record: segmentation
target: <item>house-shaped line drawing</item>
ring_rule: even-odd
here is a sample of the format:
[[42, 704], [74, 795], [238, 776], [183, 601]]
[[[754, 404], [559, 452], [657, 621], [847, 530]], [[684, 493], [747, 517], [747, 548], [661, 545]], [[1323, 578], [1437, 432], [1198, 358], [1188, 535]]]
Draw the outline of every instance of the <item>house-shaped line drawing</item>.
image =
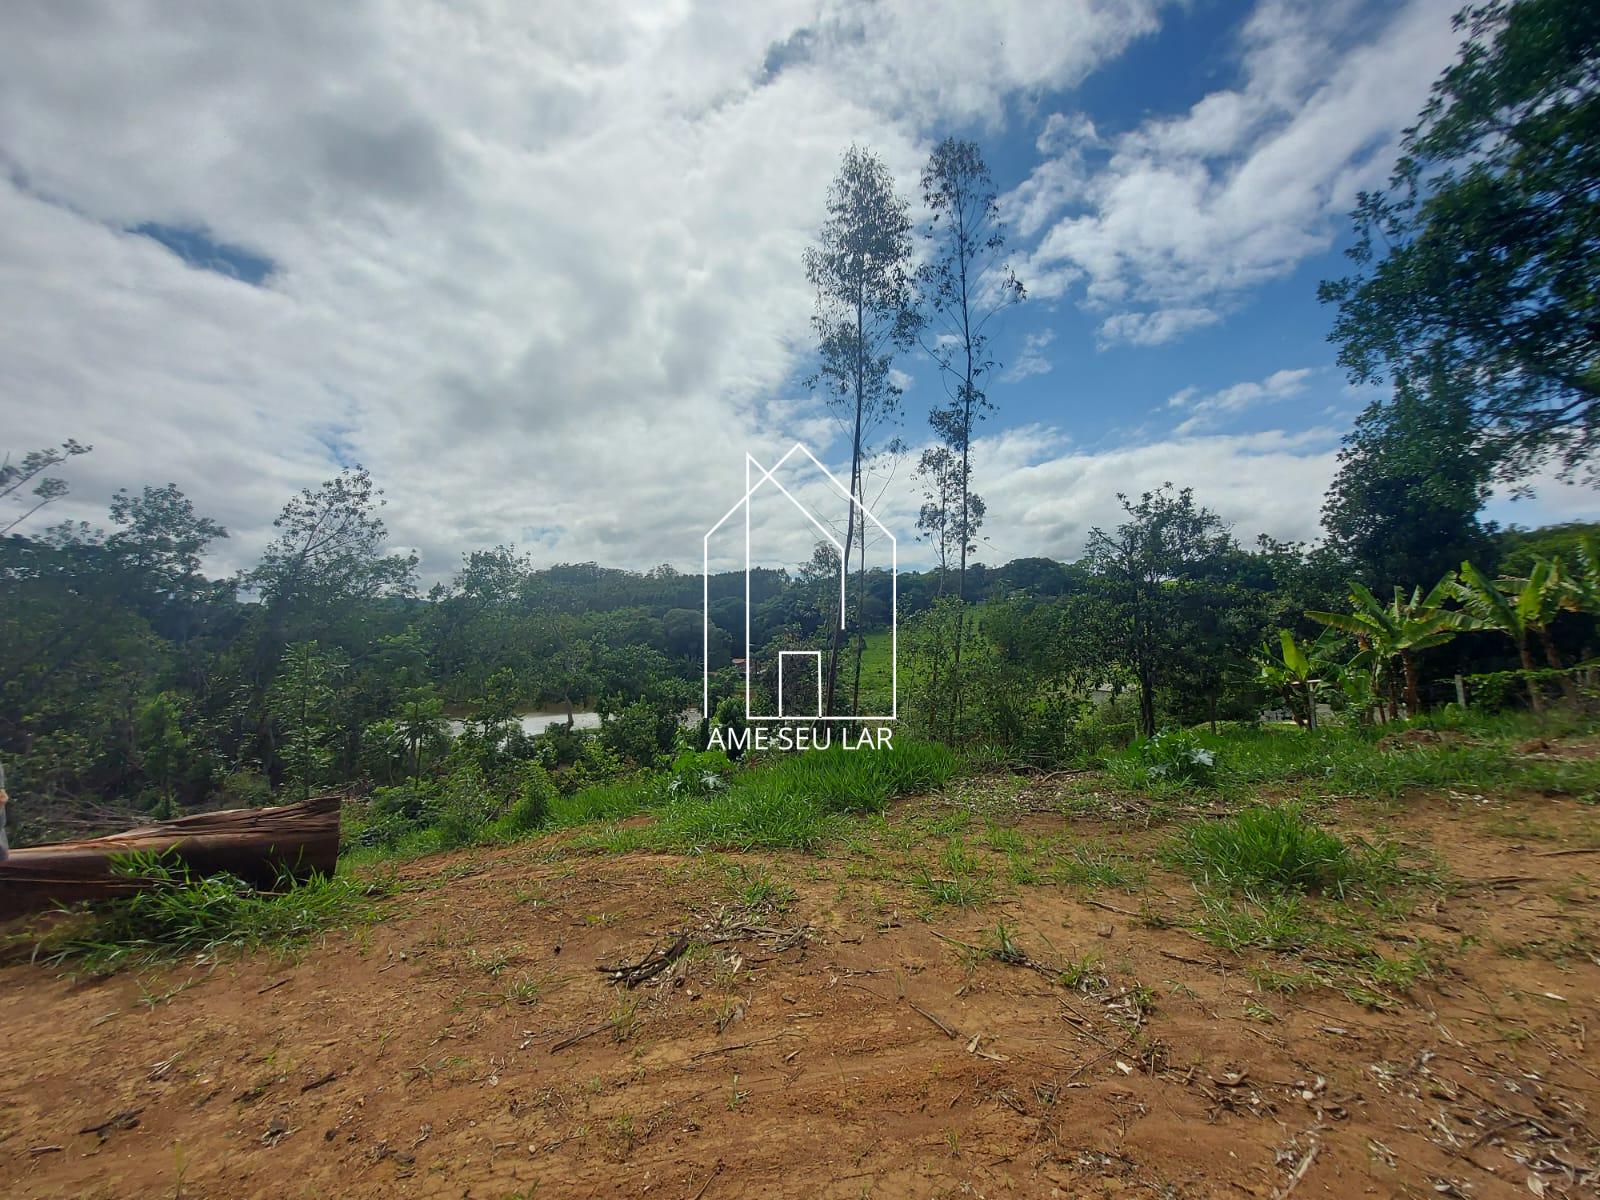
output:
[[[797, 442], [769, 469], [746, 452], [746, 493], [706, 533], [703, 540], [703, 679], [702, 713], [710, 718], [710, 684], [709, 548], [712, 537], [743, 509], [745, 530], [745, 639], [743, 660], [745, 673], [745, 716], [748, 721], [802, 719], [813, 720], [879, 722], [897, 720], [898, 697], [897, 624], [898, 596], [898, 545], [892, 532], [802, 444]], [[844, 627], [847, 565], [842, 545], [826, 526], [785, 488], [775, 475], [797, 452], [803, 454], [860, 515], [859, 527], [864, 531], [867, 520], [889, 539], [891, 551], [891, 596], [890, 619], [891, 649], [891, 709], [888, 714], [837, 716], [781, 713], [783, 701], [782, 676], [785, 658], [814, 657], [818, 680], [818, 707], [822, 707], [821, 651], [780, 652], [779, 662], [778, 714], [753, 714], [751, 698], [752, 667], [750, 581], [751, 557], [750, 513], [752, 496], [768, 483], [782, 493], [834, 549], [840, 560], [840, 627]]]

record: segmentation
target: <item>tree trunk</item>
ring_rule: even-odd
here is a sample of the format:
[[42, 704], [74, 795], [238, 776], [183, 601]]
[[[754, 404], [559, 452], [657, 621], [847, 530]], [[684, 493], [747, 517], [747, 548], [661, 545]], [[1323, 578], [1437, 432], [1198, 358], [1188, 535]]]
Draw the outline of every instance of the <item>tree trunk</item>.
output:
[[[850, 493], [847, 510], [847, 532], [840, 560], [842, 578], [848, 579], [851, 551], [853, 546], [857, 503], [855, 498], [859, 495], [864, 409], [864, 297], [858, 293], [855, 303], [857, 322], [854, 375], [855, 405]], [[839, 663], [847, 605], [847, 597], [841, 596], [838, 622], [832, 631], [827, 682], [827, 698], [824, 715], [833, 716]]]
[[1418, 670], [1414, 657], [1410, 652], [1402, 651], [1401, 658], [1405, 679], [1405, 692], [1408, 718], [1422, 714], [1423, 708], [1419, 686]]
[[[1564, 672], [1563, 664], [1546, 625], [1538, 625], [1536, 629], [1542, 644], [1546, 660], [1550, 668], [1558, 672]], [[1569, 702], [1577, 700], [1576, 685], [1567, 674], [1563, 673], [1558, 676], [1558, 681], [1565, 697]]]
[[1153, 692], [1154, 692], [1154, 682], [1150, 672], [1142, 666], [1140, 672], [1140, 728], [1145, 737], [1154, 736], [1156, 729]]
[[1544, 699], [1533, 676], [1534, 664], [1525, 634], [1518, 642], [1518, 649], [1525, 677], [1526, 686], [1533, 711], [1540, 714], [1544, 711]]

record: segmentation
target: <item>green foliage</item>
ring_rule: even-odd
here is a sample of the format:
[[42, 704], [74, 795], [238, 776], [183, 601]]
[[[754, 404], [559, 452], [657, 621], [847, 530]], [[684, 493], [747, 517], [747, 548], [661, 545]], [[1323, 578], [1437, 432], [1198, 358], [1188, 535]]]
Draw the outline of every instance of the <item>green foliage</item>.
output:
[[1593, 286], [1600, 223], [1600, 139], [1595, 136], [1600, 102], [1600, 14], [1591, 0], [1493, 0], [1464, 8], [1455, 21], [1466, 36], [1457, 60], [1440, 77], [1416, 125], [1407, 132], [1387, 192], [1362, 194], [1356, 211], [1355, 276], [1322, 284], [1321, 298], [1339, 306], [1332, 337], [1341, 345], [1340, 360], [1358, 383], [1387, 377], [1416, 385], [1446, 371], [1469, 405], [1474, 422], [1463, 448], [1478, 440], [1496, 458], [1503, 476], [1523, 476], [1553, 453], [1570, 469], [1591, 461], [1600, 427], [1595, 405], [1600, 393], [1594, 331], [1600, 322], [1600, 291]]
[[327, 781], [334, 756], [332, 741], [337, 730], [336, 713], [339, 697], [335, 684], [347, 665], [340, 654], [322, 651], [315, 640], [292, 645], [285, 654], [282, 670], [268, 695], [268, 709], [283, 731], [279, 755], [285, 767], [286, 779], [296, 799], [308, 799], [314, 786]]
[[1147, 738], [1139, 738], [1124, 752], [1108, 759], [1107, 766], [1114, 778], [1125, 786], [1145, 786], [1153, 784], [1208, 785], [1215, 779], [1217, 763], [1216, 752], [1202, 743], [1197, 735], [1183, 729], [1169, 728]]
[[260, 772], [247, 768], [242, 768], [226, 775], [220, 782], [217, 796], [225, 808], [263, 807], [272, 803], [273, 795], [270, 783]]
[[529, 762], [521, 768], [516, 797], [495, 825], [496, 836], [507, 838], [534, 832], [545, 824], [560, 794], [553, 780], [541, 765]]
[[653, 767], [673, 748], [679, 717], [679, 707], [657, 705], [645, 700], [636, 700], [605, 716], [599, 736], [601, 743], [620, 760], [645, 768]]
[[1139, 728], [1148, 737], [1158, 729], [1155, 699], [1158, 684], [1175, 674], [1200, 672], [1207, 688], [1218, 688], [1226, 660], [1235, 656], [1229, 645], [1250, 630], [1248, 620], [1216, 623], [1220, 611], [1246, 602], [1245, 593], [1214, 580], [1207, 566], [1238, 551], [1229, 529], [1215, 513], [1195, 503], [1192, 489], [1173, 490], [1169, 484], [1134, 501], [1118, 495], [1128, 518], [1111, 533], [1097, 527], [1090, 532], [1084, 560], [1095, 573], [1095, 603], [1081, 610], [1079, 634], [1086, 649], [1099, 661], [1101, 678], [1111, 678], [1117, 665], [1130, 672], [1139, 700]]
[[1492, 542], [1478, 515], [1488, 498], [1494, 464], [1492, 455], [1475, 435], [1470, 401], [1446, 372], [1434, 372], [1421, 382], [1401, 379], [1392, 400], [1372, 405], [1358, 419], [1339, 456], [1340, 464], [1321, 515], [1331, 548], [1372, 588], [1386, 589], [1397, 581], [1438, 579], [1466, 558], [1481, 560], [1491, 556]]
[[1408, 714], [1415, 716], [1422, 710], [1417, 656], [1423, 651], [1446, 644], [1463, 625], [1460, 615], [1443, 607], [1456, 586], [1454, 573], [1442, 577], [1425, 596], [1419, 584], [1407, 598], [1402, 587], [1396, 584], [1390, 604], [1380, 603], [1370, 590], [1358, 582], [1352, 582], [1349, 594], [1352, 612], [1307, 611], [1306, 617], [1354, 637], [1361, 651], [1348, 667], [1366, 667], [1371, 674], [1373, 695], [1390, 694], [1389, 716], [1400, 715], [1394, 696], [1403, 679]]
[[571, 827], [591, 822], [612, 822], [634, 815], [660, 802], [661, 782], [654, 776], [642, 774], [629, 778], [595, 785], [558, 795], [549, 802], [549, 825], [555, 828]]
[[672, 797], [703, 796], [725, 789], [728, 784], [728, 777], [733, 770], [733, 763], [723, 750], [702, 751], [687, 751], [678, 755], [671, 765], [667, 787], [668, 792]]

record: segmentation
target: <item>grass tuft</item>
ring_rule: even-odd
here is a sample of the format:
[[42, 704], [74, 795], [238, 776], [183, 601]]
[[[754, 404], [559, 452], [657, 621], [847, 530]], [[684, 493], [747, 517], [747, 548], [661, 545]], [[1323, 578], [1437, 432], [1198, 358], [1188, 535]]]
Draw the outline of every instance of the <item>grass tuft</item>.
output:
[[1168, 846], [1169, 857], [1203, 884], [1270, 893], [1302, 893], [1322, 890], [1339, 896], [1362, 874], [1356, 857], [1341, 839], [1311, 822], [1298, 805], [1254, 806], [1224, 819], [1191, 825]]

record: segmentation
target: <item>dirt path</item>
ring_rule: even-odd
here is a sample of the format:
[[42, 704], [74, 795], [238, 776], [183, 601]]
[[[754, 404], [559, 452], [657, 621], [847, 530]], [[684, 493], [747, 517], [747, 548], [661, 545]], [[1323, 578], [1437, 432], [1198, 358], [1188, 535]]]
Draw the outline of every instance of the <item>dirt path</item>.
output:
[[[994, 883], [982, 904], [930, 907], [892, 861], [855, 850], [838, 856], [602, 857], [536, 843], [412, 863], [379, 925], [331, 937], [291, 961], [265, 956], [76, 983], [29, 964], [0, 969], [8, 1068], [0, 1085], [0, 1195], [54, 1197], [666, 1196], [695, 1200], [742, 1196], [1528, 1197], [1582, 1194], [1597, 1153], [1594, 1106], [1600, 1101], [1595, 914], [1600, 853], [1554, 854], [1592, 820], [1585, 806], [1535, 798], [1492, 804], [1451, 797], [1417, 800], [1395, 816], [1339, 810], [1346, 829], [1386, 823], [1436, 852], [1465, 884], [1372, 936], [1381, 944], [1419, 937], [1438, 948], [1434, 969], [1393, 1012], [1376, 1011], [1329, 990], [1263, 991], [1258, 973], [1292, 966], [1280, 956], [1221, 952], [1184, 929], [1158, 927], [1195, 907], [1188, 882], [1155, 866], [1139, 892], [1008, 883], [991, 849], [972, 850]], [[1096, 838], [1141, 854], [1161, 836], [1052, 813], [1021, 817], [1020, 836]], [[684, 931], [704, 942], [630, 990], [595, 967], [639, 962]], [[964, 949], [993, 946], [1002, 920], [1023, 953], [1051, 966], [1050, 974]]]

